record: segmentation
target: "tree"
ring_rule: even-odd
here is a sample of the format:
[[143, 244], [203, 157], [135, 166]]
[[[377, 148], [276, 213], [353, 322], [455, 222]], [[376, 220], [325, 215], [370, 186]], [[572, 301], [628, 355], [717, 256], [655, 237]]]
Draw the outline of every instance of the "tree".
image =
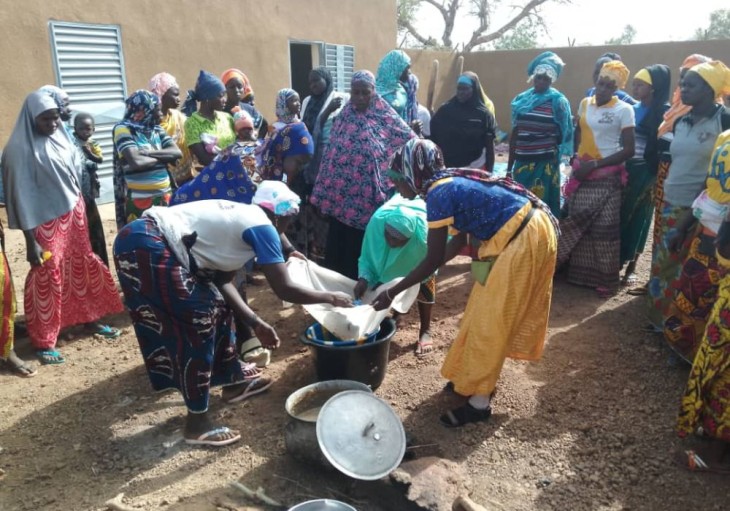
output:
[[637, 31], [631, 24], [625, 26], [621, 35], [615, 38], [608, 39], [605, 43], [607, 45], [625, 45], [632, 44], [635, 38]]
[[[511, 18], [499, 28], [492, 30], [491, 22], [494, 11], [501, 4], [503, 0], [398, 0], [398, 25], [400, 31], [412, 37], [422, 46], [428, 48], [444, 48], [451, 49], [455, 47], [452, 36], [457, 18], [466, 10], [478, 23], [469, 40], [463, 45], [463, 51], [468, 52], [488, 43], [494, 43], [509, 34], [513, 36], [513, 40], [503, 44], [526, 44], [531, 37], [519, 37], [515, 30], [521, 22], [533, 22], [533, 27], [541, 24], [542, 20], [539, 13], [539, 7], [548, 2], [557, 2], [570, 0], [519, 0], [518, 5], [512, 6]], [[427, 7], [435, 10], [443, 20], [443, 30], [440, 40], [424, 36], [415, 25], [416, 15], [421, 7]], [[536, 29], [532, 34], [537, 35]]]
[[532, 18], [528, 18], [521, 22], [511, 31], [497, 40], [493, 46], [495, 50], [520, 50], [537, 48], [539, 36], [545, 33], [545, 28], [541, 22]]
[[710, 26], [706, 29], [698, 28], [695, 32], [694, 40], [730, 39], [730, 10], [726, 9], [719, 9], [710, 13]]

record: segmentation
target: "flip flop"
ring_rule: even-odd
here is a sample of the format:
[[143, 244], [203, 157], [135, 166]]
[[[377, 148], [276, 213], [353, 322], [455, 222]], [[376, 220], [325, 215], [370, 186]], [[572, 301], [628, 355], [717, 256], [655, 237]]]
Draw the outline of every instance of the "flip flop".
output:
[[703, 460], [695, 450], [688, 450], [676, 453], [675, 460], [682, 466], [693, 472], [702, 472], [722, 474], [730, 474], [730, 466], [723, 468], [712, 467]]
[[416, 357], [420, 358], [429, 355], [433, 350], [433, 343], [429, 334], [428, 340], [424, 342], [419, 338], [416, 344], [415, 353]]
[[112, 340], [118, 338], [121, 334], [121, 330], [112, 327], [108, 325], [102, 325], [94, 334], [94, 335], [108, 340]]
[[63, 364], [65, 360], [61, 353], [54, 349], [49, 350], [40, 350], [36, 351], [36, 355], [42, 365], [56, 365]]
[[265, 378], [257, 378], [247, 383], [245, 389], [238, 395], [224, 402], [228, 404], [233, 404], [241, 402], [248, 398], [261, 393], [265, 391], [273, 384], [272, 380]]
[[645, 285], [641, 287], [636, 287], [629, 289], [626, 293], [632, 296], [644, 296], [648, 294], [648, 289]]
[[15, 364], [9, 360], [4, 360], [0, 359], [0, 364], [7, 370], [20, 377], [25, 378], [31, 378], [37, 375], [38, 370], [24, 363], [20, 364]]
[[198, 445], [218, 447], [229, 445], [238, 441], [242, 438], [240, 433], [230, 438], [223, 440], [209, 440], [210, 437], [233, 432], [229, 427], [220, 427], [204, 433], [194, 439], [185, 438], [185, 443], [191, 445]]

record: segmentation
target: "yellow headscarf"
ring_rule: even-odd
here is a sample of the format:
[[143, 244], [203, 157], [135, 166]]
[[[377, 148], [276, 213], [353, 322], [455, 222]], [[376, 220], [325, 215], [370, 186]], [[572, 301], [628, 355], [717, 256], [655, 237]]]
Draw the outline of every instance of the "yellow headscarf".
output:
[[607, 62], [603, 65], [599, 74], [599, 77], [605, 77], [615, 82], [619, 89], [623, 89], [627, 82], [630, 72], [623, 62], [614, 60]]
[[646, 68], [643, 68], [637, 72], [634, 76], [634, 79], [637, 79], [642, 81], [650, 85], [653, 85], [651, 76], [649, 72]]
[[714, 90], [716, 98], [718, 97], [730, 94], [730, 69], [721, 61], [715, 60], [709, 62], [701, 63], [692, 67], [690, 70], [699, 74], [708, 85]]

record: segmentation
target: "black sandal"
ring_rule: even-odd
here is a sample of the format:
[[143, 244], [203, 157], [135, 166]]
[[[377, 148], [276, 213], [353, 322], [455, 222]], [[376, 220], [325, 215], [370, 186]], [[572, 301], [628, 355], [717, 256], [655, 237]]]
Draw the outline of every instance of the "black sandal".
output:
[[468, 423], [481, 422], [487, 421], [491, 416], [492, 412], [491, 407], [484, 409], [477, 409], [467, 402], [467, 403], [460, 407], [446, 412], [439, 419], [442, 425], [449, 428], [454, 428], [461, 427]]

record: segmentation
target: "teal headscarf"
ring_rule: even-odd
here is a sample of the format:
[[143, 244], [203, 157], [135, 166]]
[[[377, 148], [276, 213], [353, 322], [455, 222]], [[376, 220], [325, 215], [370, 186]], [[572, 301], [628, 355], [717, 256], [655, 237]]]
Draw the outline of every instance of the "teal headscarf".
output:
[[[530, 112], [538, 106], [548, 101], [552, 102], [553, 118], [555, 123], [559, 126], [561, 134], [558, 150], [560, 156], [571, 156], [574, 151], [574, 130], [570, 104], [565, 96], [555, 88], [549, 87], [546, 91], [538, 93], [531, 87], [515, 97], [511, 103], [512, 111], [511, 122], [514, 127], [519, 116]], [[530, 82], [536, 75], [547, 74], [554, 83], [562, 71], [564, 63], [554, 52], [546, 51], [535, 58], [528, 66], [527, 70]]]
[[400, 50], [392, 50], [382, 59], [378, 67], [376, 82], [376, 92], [388, 102], [405, 121], [407, 117], [407, 109], [408, 97], [407, 92], [400, 78], [405, 69], [410, 65], [411, 61], [410, 57], [404, 52]]
[[[406, 199], [399, 195], [395, 195], [374, 213], [366, 227], [359, 264], [359, 277], [367, 280], [371, 287], [399, 277], [404, 277], [423, 260], [427, 251], [427, 231], [426, 203], [420, 198], [412, 200]], [[393, 248], [386, 242], [385, 229], [397, 231], [401, 238], [408, 240], [403, 247]]]

